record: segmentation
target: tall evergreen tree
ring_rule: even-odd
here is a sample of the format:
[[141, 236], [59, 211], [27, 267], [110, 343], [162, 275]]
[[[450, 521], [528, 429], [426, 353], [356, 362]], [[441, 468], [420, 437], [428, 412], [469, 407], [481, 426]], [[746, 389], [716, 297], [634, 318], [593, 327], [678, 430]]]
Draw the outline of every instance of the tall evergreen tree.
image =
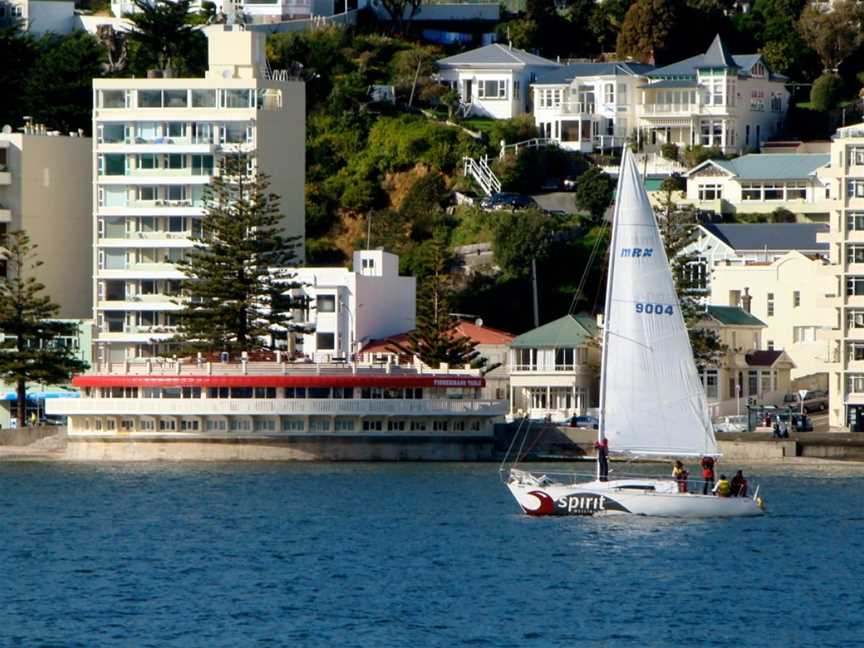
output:
[[683, 317], [686, 325], [697, 366], [702, 367], [716, 364], [726, 349], [715, 332], [697, 326], [706, 317], [703, 300], [708, 298], [708, 293], [705, 273], [709, 271], [697, 255], [683, 252], [686, 246], [694, 240], [697, 226], [696, 214], [692, 207], [676, 205], [673, 194], [682, 189], [682, 177], [672, 176], [664, 181], [661, 187], [662, 195], [658, 219], [659, 228], [670, 264]]
[[263, 340], [269, 337], [272, 345], [276, 336], [290, 328], [292, 302], [284, 294], [296, 285], [287, 268], [296, 264], [297, 237], [284, 237], [278, 196], [269, 191], [269, 178], [263, 173], [247, 174], [247, 158], [231, 156], [224, 159], [222, 170], [205, 190], [206, 211], [200, 236], [193, 238], [196, 247], [177, 265], [187, 276], [182, 285], [184, 296], [176, 339], [187, 351], [240, 352], [264, 347]]
[[43, 263], [36, 254], [37, 246], [32, 244], [25, 231], [10, 231], [0, 243], [0, 261], [4, 262], [6, 269], [5, 277], [0, 278], [0, 332], [5, 337], [0, 347], [0, 378], [16, 385], [18, 425], [25, 425], [27, 382], [58, 383], [67, 381], [73, 373], [87, 370], [87, 365], [73, 356], [71, 348], [56, 343], [57, 337], [76, 335], [77, 324], [55, 320], [60, 308], [44, 292], [45, 286], [32, 275]]
[[194, 60], [197, 49], [204, 39], [203, 34], [195, 30], [191, 23], [190, 8], [191, 0], [134, 0], [137, 11], [125, 16], [134, 25], [129, 37], [138, 52], [151, 59], [150, 64], [163, 70], [172, 68], [182, 73], [196, 67]]
[[438, 231], [428, 247], [427, 265], [428, 273], [421, 282], [417, 302], [417, 325], [415, 330], [408, 334], [407, 344], [393, 343], [398, 352], [413, 355], [431, 367], [438, 368], [442, 362], [454, 366], [469, 364], [478, 359], [479, 354], [476, 349], [476, 343], [468, 338], [454, 333], [459, 321], [451, 312], [453, 293], [450, 277], [446, 271], [449, 258], [445, 238], [442, 232]]

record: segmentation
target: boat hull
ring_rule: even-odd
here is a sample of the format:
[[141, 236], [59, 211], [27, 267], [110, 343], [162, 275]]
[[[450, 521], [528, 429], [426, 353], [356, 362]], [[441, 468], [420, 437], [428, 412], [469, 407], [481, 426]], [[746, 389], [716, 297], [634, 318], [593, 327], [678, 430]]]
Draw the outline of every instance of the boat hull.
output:
[[569, 484], [551, 482], [540, 478], [535, 481], [511, 477], [508, 487], [524, 512], [533, 516], [558, 516], [633, 515], [680, 518], [710, 518], [759, 516], [764, 514], [763, 502], [755, 497], [722, 497], [692, 493], [679, 493], [674, 482], [666, 480], [641, 479], [614, 480], [606, 482], [595, 481]]

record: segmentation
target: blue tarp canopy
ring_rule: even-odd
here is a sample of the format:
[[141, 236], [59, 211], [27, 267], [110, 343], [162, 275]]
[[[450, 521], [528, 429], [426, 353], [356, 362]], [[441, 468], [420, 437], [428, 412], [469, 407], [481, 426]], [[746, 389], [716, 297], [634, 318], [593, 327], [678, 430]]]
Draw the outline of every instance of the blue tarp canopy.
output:
[[[34, 392], [27, 392], [27, 400], [42, 400], [54, 398], [77, 398], [81, 395], [77, 392], [52, 391], [48, 392], [42, 391], [38, 391]], [[17, 400], [17, 395], [15, 391], [9, 391], [4, 394], [0, 393], [0, 400], [9, 401]]]

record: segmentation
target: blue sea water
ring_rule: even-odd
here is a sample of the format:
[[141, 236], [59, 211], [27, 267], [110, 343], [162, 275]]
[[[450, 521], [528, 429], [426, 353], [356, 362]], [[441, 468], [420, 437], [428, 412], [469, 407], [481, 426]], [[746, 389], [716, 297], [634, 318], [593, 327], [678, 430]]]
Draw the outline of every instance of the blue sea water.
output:
[[590, 646], [594, 647], [703, 646], [864, 646], [864, 471], [763, 470], [759, 478], [771, 511], [765, 518], [715, 521], [661, 521], [649, 519], [530, 518], [521, 514], [490, 464], [84, 464], [0, 463], [0, 646], [92, 647], [303, 646]]

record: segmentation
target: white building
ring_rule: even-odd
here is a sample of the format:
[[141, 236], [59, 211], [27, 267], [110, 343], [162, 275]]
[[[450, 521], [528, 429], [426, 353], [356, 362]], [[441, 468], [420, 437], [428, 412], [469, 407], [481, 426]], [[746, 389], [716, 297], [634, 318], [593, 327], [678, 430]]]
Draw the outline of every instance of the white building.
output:
[[387, 338], [414, 328], [416, 313], [416, 278], [399, 276], [399, 256], [377, 250], [355, 251], [353, 258], [353, 270], [335, 267], [298, 268], [291, 279], [303, 285], [294, 292], [296, 297], [304, 296], [309, 299], [308, 319], [309, 332], [302, 334], [302, 353], [316, 362], [328, 362], [335, 358], [351, 360], [363, 345], [374, 339]]
[[166, 342], [174, 333], [181, 274], [174, 264], [193, 246], [190, 236], [200, 231], [205, 208], [202, 194], [225, 156], [245, 156], [250, 173], [264, 172], [270, 176], [271, 190], [280, 197], [285, 236], [304, 236], [305, 88], [301, 81], [271, 81], [260, 76], [265, 66], [264, 34], [219, 25], [208, 28], [209, 69], [204, 79], [102, 79], [94, 81], [94, 124], [95, 144], [92, 165], [94, 176], [94, 283], [96, 360], [116, 362], [146, 356], [171, 355]]
[[[309, 18], [313, 16], [331, 16], [337, 12], [337, 7], [343, 7], [342, 1], [332, 0], [214, 0], [217, 12], [227, 14], [234, 12], [241, 14], [248, 18], [249, 22], [260, 23], [266, 23], [279, 22], [299, 18]], [[112, 13], [118, 18], [139, 11], [132, 0], [111, 0]], [[201, 0], [193, 1], [189, 9], [198, 12], [201, 8]]]
[[721, 214], [746, 213], [770, 213], [780, 207], [797, 214], [805, 215], [809, 219], [827, 223], [832, 206], [828, 182], [821, 179], [820, 171], [829, 164], [830, 155], [826, 154], [749, 154], [730, 160], [707, 160], [684, 174], [687, 180], [686, 201], [701, 209], [714, 211]]
[[598, 397], [597, 382], [600, 364], [600, 349], [596, 318], [586, 314], [569, 314], [516, 337], [511, 344], [509, 361], [510, 373], [510, 415], [542, 419], [550, 416], [554, 421], [566, 420], [573, 416], [586, 414], [589, 408], [596, 406]]
[[490, 117], [497, 119], [507, 119], [531, 112], [530, 87], [537, 77], [544, 73], [560, 68], [560, 64], [513, 47], [500, 44], [492, 44], [442, 59], [438, 61], [439, 78], [442, 83], [456, 89], [463, 105], [463, 113], [468, 116]]
[[791, 375], [792, 379], [826, 372], [828, 364], [831, 360], [829, 343], [824, 334], [834, 328], [836, 321], [835, 309], [825, 304], [826, 285], [830, 285], [829, 266], [825, 258], [818, 256], [807, 256], [797, 251], [791, 251], [770, 262], [747, 262], [740, 264], [719, 263], [712, 268], [710, 303], [719, 305], [742, 306], [746, 301], [748, 310], [766, 325], [761, 331], [761, 340], [767, 350], [784, 350], [795, 365]]
[[645, 74], [655, 68], [651, 65], [635, 63], [610, 62], [573, 64], [543, 73], [532, 85], [535, 122], [542, 136], [557, 141], [562, 148], [589, 153], [596, 149], [602, 150], [622, 147], [635, 126], [641, 87], [645, 82]]
[[[91, 172], [92, 140], [85, 137], [61, 135], [40, 125], [28, 125], [19, 133], [0, 133], [0, 235], [7, 231], [25, 230], [37, 247], [36, 252], [43, 263], [35, 272], [36, 279], [45, 285], [46, 292], [60, 307], [59, 317], [66, 319], [89, 319], [92, 315], [92, 176]], [[0, 264], [0, 275], [6, 271]]]
[[834, 329], [826, 336], [830, 343], [829, 384], [829, 425], [833, 428], [847, 427], [854, 431], [864, 431], [864, 123], [839, 129], [833, 138], [831, 149], [831, 164], [824, 174], [832, 185], [832, 194], [837, 196], [830, 218], [830, 231], [822, 234], [819, 240], [830, 246], [831, 278], [825, 282], [824, 304], [835, 311]]
[[75, 29], [74, 0], [0, 0], [0, 27], [19, 20], [26, 31], [38, 36], [46, 33], [69, 34]]
[[653, 70], [647, 74], [648, 83], [643, 85], [639, 108], [637, 137], [644, 146], [652, 147], [671, 142], [680, 146], [697, 145], [721, 148], [725, 153], [759, 148], [762, 142], [779, 132], [788, 108], [789, 94], [785, 86], [788, 81], [784, 76], [772, 72], [760, 54], [731, 55], [718, 35], [705, 53]]
[[[782, 257], [791, 251], [797, 251], [809, 257], [827, 257], [828, 245], [817, 238], [819, 234], [828, 232], [828, 225], [823, 223], [783, 223], [725, 224], [703, 223], [697, 227], [695, 240], [681, 250], [680, 255], [690, 256], [696, 258], [694, 270], [699, 273], [699, 280], [703, 289], [710, 289], [713, 269], [720, 264], [728, 266], [743, 266], [754, 263], [770, 263]], [[725, 298], [719, 303], [726, 303]]]

